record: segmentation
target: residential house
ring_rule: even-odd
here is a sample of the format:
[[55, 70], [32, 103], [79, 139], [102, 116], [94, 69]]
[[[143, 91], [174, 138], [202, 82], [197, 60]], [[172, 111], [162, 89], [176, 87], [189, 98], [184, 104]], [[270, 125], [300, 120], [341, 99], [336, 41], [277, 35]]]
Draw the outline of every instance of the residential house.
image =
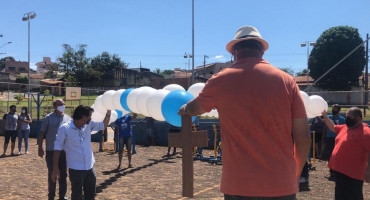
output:
[[36, 63], [37, 69], [37, 73], [40, 74], [44, 74], [49, 71], [51, 70], [51, 66], [55, 63], [52, 62], [50, 57], [43, 57], [43, 61], [39, 62]]
[[230, 67], [233, 63], [229, 62], [225, 62], [227, 63], [212, 63], [200, 66], [198, 66], [194, 69], [195, 73], [195, 77], [202, 77], [208, 79], [210, 78], [215, 74], [226, 68]]
[[65, 92], [62, 88], [63, 85], [63, 81], [56, 79], [44, 79], [40, 80], [40, 88], [41, 92], [44, 92], [45, 90], [49, 90], [51, 94], [60, 96], [65, 95], [64, 92]]
[[5, 67], [4, 72], [8, 73], [17, 74], [24, 73], [28, 73], [28, 71], [29, 67], [28, 62], [18, 61], [5, 61]]

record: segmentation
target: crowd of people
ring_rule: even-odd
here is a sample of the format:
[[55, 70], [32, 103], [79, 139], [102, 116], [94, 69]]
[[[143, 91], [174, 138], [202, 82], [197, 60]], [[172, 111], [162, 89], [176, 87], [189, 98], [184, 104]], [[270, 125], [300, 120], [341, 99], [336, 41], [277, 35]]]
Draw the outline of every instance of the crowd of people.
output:
[[[324, 110], [321, 117], [314, 118], [309, 127], [305, 108], [297, 84], [291, 76], [273, 66], [262, 58], [269, 46], [255, 27], [245, 26], [238, 30], [233, 40], [228, 43], [226, 48], [234, 57], [235, 63], [230, 67], [221, 71], [208, 80], [204, 88], [197, 97], [181, 107], [178, 112], [179, 115], [199, 116], [216, 108], [219, 114], [220, 127], [222, 135], [223, 159], [221, 190], [226, 200], [265, 199], [294, 200], [301, 183], [308, 183], [308, 157], [310, 157], [311, 139], [309, 133], [315, 132], [315, 152], [317, 156], [328, 160], [330, 179], [335, 181], [335, 200], [357, 200], [363, 199], [363, 182], [370, 182], [370, 128], [363, 121], [362, 111], [356, 107], [349, 108], [344, 118], [340, 114], [341, 107], [333, 104], [331, 116]], [[105, 129], [109, 124], [111, 112], [109, 109], [103, 121], [97, 122], [90, 120], [94, 109], [88, 106], [80, 105], [74, 110], [72, 118], [65, 114], [64, 100], [58, 99], [53, 102], [54, 111], [44, 118], [38, 140], [38, 155], [45, 158], [48, 171], [48, 197], [53, 200], [56, 195], [56, 182], [59, 183], [59, 199], [66, 199], [67, 185], [67, 168], [71, 185], [71, 200], [81, 200], [83, 195], [86, 200], [95, 199], [96, 177], [94, 167], [95, 161], [91, 145], [91, 132]], [[18, 149], [20, 155], [22, 140], [25, 140], [25, 153], [28, 153], [29, 124], [33, 121], [27, 112], [27, 108], [23, 108], [20, 116], [16, 112], [16, 106], [10, 106], [10, 112], [4, 115], [1, 130], [5, 129], [4, 155], [5, 157], [9, 141], [11, 141], [11, 156], [14, 152], [16, 136], [20, 137]], [[125, 145], [128, 153], [128, 167], [132, 167], [131, 160], [131, 120], [136, 118], [137, 114], [127, 114], [116, 120], [114, 124], [119, 140], [118, 168], [121, 167], [123, 151]], [[154, 123], [152, 119], [146, 118], [148, 139], [150, 144], [154, 144], [153, 131]], [[42, 148], [44, 137], [46, 142], [46, 149]]]

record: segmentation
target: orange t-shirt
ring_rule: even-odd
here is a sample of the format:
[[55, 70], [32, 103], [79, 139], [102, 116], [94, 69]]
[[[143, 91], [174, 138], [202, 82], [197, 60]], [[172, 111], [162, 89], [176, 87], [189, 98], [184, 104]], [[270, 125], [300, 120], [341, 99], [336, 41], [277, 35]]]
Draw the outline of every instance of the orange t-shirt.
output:
[[352, 129], [348, 129], [346, 125], [335, 125], [335, 131], [337, 134], [335, 141], [335, 147], [332, 153], [329, 163], [329, 168], [335, 171], [339, 172], [348, 176], [354, 179], [360, 180], [364, 181], [368, 160], [368, 154], [370, 151], [370, 129], [367, 124], [363, 124], [363, 126]]
[[299, 89], [293, 77], [272, 66], [265, 60], [258, 58], [244, 58], [238, 60], [234, 65], [214, 75], [207, 82], [203, 90], [196, 99], [204, 111], [208, 112], [214, 108], [218, 109], [222, 139], [223, 169], [220, 192], [231, 195], [272, 197], [295, 194], [298, 190], [296, 172], [296, 164], [293, 156], [294, 150], [292, 138], [292, 118], [307, 118], [303, 102], [300, 95]]

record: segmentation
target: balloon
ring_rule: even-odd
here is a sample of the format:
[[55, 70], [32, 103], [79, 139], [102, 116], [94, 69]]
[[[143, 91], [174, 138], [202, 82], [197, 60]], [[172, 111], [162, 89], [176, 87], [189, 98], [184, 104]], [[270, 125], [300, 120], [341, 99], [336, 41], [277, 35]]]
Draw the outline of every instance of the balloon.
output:
[[123, 116], [123, 112], [119, 110], [115, 110], [117, 114], [117, 119]]
[[130, 89], [126, 89], [121, 95], [120, 100], [121, 105], [124, 109], [125, 110], [129, 112], [131, 112], [131, 111], [128, 106], [127, 103], [127, 99], [128, 95], [134, 90], [131, 88]]
[[131, 92], [130, 93], [127, 98], [127, 104], [130, 110], [135, 113], [140, 114], [141, 114], [138, 109], [136, 104], [136, 100], [138, 96], [143, 89], [144, 88], [137, 88], [135, 89]]
[[142, 89], [138, 96], [137, 95], [136, 101], [136, 105], [139, 112], [140, 113], [145, 116], [148, 117], [150, 117], [150, 115], [147, 110], [146, 103], [149, 96], [156, 90], [150, 87], [142, 87]]
[[316, 117], [316, 116], [306, 111], [307, 117], [308, 118], [312, 118]]
[[170, 84], [166, 86], [162, 89], [170, 91], [180, 90], [185, 91], [185, 89], [181, 86], [177, 84]]
[[307, 111], [307, 106], [308, 106], [310, 102], [310, 98], [309, 98], [308, 94], [303, 91], [300, 91], [301, 96], [304, 103], [304, 105]]
[[107, 111], [107, 110], [103, 105], [101, 101], [102, 97], [102, 95], [98, 96], [95, 100], [94, 105], [94, 110], [98, 111], [100, 113], [104, 113], [104, 115]]
[[105, 117], [106, 114], [103, 114], [99, 112], [95, 111], [96, 112], [93, 112], [91, 119], [92, 117], [92, 121], [99, 122], [103, 121]]
[[94, 108], [94, 104], [93, 104], [89, 107]]
[[310, 103], [307, 108], [306, 111], [316, 116], [321, 116], [321, 114], [324, 110], [328, 110], [328, 105], [326, 101], [320, 96], [316, 95], [313, 95], [309, 97], [310, 99]]
[[113, 107], [117, 110], [124, 110], [124, 109], [121, 104], [120, 99], [120, 98], [122, 94], [125, 90], [126, 89], [119, 89], [121, 90], [117, 90], [113, 95], [111, 100], [112, 100]]
[[199, 94], [203, 89], [205, 85], [205, 83], [196, 83], [189, 87], [188, 92], [192, 94], [195, 97], [197, 97]]
[[161, 106], [162, 102], [165, 97], [170, 91], [162, 89], [158, 90], [156, 90], [148, 96], [146, 103], [146, 108], [148, 112], [149, 116], [150, 116], [156, 120], [159, 121], [166, 121], [163, 115], [162, 114]]
[[118, 115], [116, 111], [114, 110], [112, 110], [111, 113], [111, 115], [109, 123], [115, 122], [117, 118]]
[[114, 94], [117, 91], [113, 90], [109, 90], [105, 92], [102, 96], [101, 101], [104, 107], [108, 110], [114, 110], [115, 108], [113, 104], [112, 103], [112, 98]]
[[[188, 92], [186, 91], [176, 90], [167, 94], [163, 100], [162, 104], [161, 105], [161, 110], [163, 115], [167, 122], [174, 126], [181, 127], [181, 116], [177, 114], [181, 106], [185, 104], [194, 98], [194, 96]], [[194, 121], [196, 117], [194, 115], [191, 120]]]

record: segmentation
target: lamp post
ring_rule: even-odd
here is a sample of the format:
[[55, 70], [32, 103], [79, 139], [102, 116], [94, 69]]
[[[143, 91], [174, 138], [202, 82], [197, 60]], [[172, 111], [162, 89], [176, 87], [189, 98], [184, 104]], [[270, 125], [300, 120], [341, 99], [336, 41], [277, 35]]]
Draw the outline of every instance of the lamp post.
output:
[[203, 64], [204, 70], [204, 78], [206, 78], [206, 67], [205, 69], [206, 62], [206, 58], [210, 58], [206, 55], [204, 55], [204, 66]]
[[28, 110], [29, 108], [31, 112], [32, 115], [32, 109], [30, 109], [30, 93], [30, 20], [35, 18], [36, 17], [36, 13], [34, 12], [27, 12], [29, 13], [25, 13], [22, 18], [22, 21], [28, 21]]
[[[12, 42], [8, 42], [0, 46], [0, 48], [1, 48], [6, 45], [9, 44], [13, 43]], [[3, 54], [7, 54], [5, 53], [0, 53], [0, 55]]]
[[306, 88], [308, 88], [309, 84], [309, 70], [308, 66], [309, 54], [309, 48], [310, 46], [314, 46], [315, 44], [315, 42], [311, 41], [305, 41], [307, 42], [302, 42], [301, 45], [301, 47], [306, 47], [307, 45], [307, 84]]
[[[185, 51], [184, 57], [185, 59], [188, 58], [188, 71], [190, 71], [190, 58], [194, 58], [193, 57], [191, 54], [187, 54]], [[192, 80], [195, 80], [193, 79], [194, 73], [194, 68], [192, 71]], [[188, 89], [190, 85], [189, 82], [189, 78], [188, 80]]]

